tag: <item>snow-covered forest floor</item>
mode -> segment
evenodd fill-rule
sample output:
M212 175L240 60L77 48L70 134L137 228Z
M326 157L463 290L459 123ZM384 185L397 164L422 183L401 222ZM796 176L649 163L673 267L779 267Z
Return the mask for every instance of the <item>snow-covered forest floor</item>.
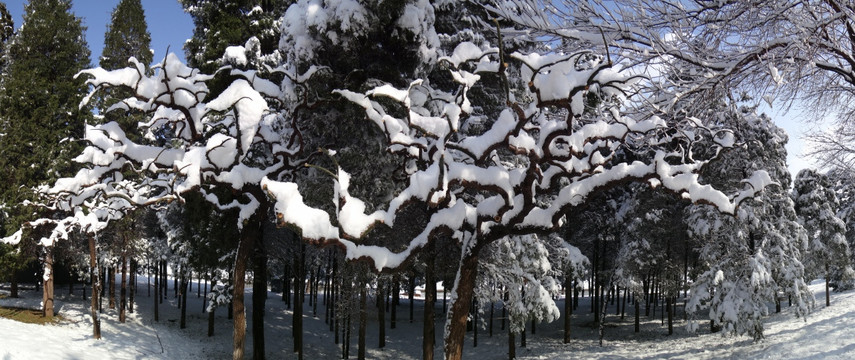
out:
M769 316L766 322L766 339L756 343L749 337L724 337L719 334L710 334L706 325L699 334L687 334L681 311L673 335L669 337L658 310L655 317L642 317L642 330L637 334L633 333L632 306L628 306L625 320L620 320L611 306L606 320L604 346L599 346L587 299L583 299L573 318L573 343L562 344L562 320L549 324L538 324L534 335L528 330L526 348L520 348L517 335L517 357L523 359L564 359L568 358L649 359L677 358L692 359L832 359L855 358L855 291L832 294L832 307L824 308L824 284L816 281L811 287L817 297L817 307L806 320L793 318L785 303L782 313ZM66 319L58 325L31 325L0 318L0 359L225 359L231 357L232 329L224 308L217 309L215 337L207 338L207 316L203 314L201 298L196 298L195 285L188 299L187 329L178 327L179 312L173 292L160 308L161 321L154 324L152 298L148 296L144 277L140 279L137 312L129 315L126 324L119 324L116 310L107 310L106 301L102 322L103 340L91 340L91 323L88 313L88 301L83 301L79 285L74 295L69 296L67 287L57 286L58 313ZM406 298L402 298L396 329L387 329L387 348L377 350L378 330L375 310L369 313L368 337L368 359L421 359L422 301L415 301L414 323L409 323L409 306ZM267 304L266 346L268 359L292 359L291 312L284 307L280 294L270 292ZM306 301L305 335L305 355L307 359L333 359L341 357L341 347L334 344L333 334L324 322L324 307L319 303L317 319L312 316L312 310ZM496 318L492 338L486 329L479 329L477 347L473 347L473 332L468 332L463 358L483 360L507 358L507 333L499 330L500 322ZM23 291L18 299L7 298L8 291L0 290L0 306L38 308L41 294L31 290ZM437 358L441 358L442 305L441 296L437 306ZM355 358L357 333L354 328L351 339L351 357ZM247 352L251 352L251 335L248 330ZM250 304L251 287L247 292L247 304ZM563 310L563 299L557 305ZM497 306L496 317L501 314Z

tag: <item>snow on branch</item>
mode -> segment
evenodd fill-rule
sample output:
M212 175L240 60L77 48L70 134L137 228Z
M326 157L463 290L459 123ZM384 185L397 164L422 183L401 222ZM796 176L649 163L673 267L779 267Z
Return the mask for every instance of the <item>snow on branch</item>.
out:
M475 247L511 235L523 235L557 228L568 210L585 202L593 194L626 181L644 181L678 193L691 202L712 204L721 212L733 214L740 203L772 183L767 173L759 170L747 180L745 189L739 193L727 194L699 182L699 172L724 149L736 146L731 131L706 129L697 120L670 124L657 117L635 120L621 115L618 110L628 80L610 69L611 64L589 52L567 56L514 53L513 58L523 63L523 76L529 78L530 103L509 103L487 130L478 136L459 130L474 111L466 92L483 77L495 75L502 67L498 66L497 50L466 43L458 46L452 55L442 59L450 63L449 74L460 86L455 92L443 92L418 79L403 90L385 84L363 93L341 90L337 91L343 98L364 109L367 119L386 135L388 150L408 158L414 166L409 173L409 185L389 201L384 209L365 215L365 204L348 194L349 176L339 169L336 182L336 211L333 215L305 204L296 184L266 179L262 184L276 203L275 208L280 222L301 229L303 238L338 243L346 249L348 258L369 258L378 270L397 267L416 249L426 244L435 231L444 230L476 237ZM429 222L404 250L397 253L381 246L359 245L358 241L376 224L393 225L402 207L414 201L423 202L432 208ZM709 147L708 158L698 159L691 147L705 140ZM383 106L391 100L404 109L404 116L398 118ZM586 108L585 99L590 93L603 100L597 109ZM641 154L630 159L617 155L628 151ZM461 70L472 67L479 69L478 75Z

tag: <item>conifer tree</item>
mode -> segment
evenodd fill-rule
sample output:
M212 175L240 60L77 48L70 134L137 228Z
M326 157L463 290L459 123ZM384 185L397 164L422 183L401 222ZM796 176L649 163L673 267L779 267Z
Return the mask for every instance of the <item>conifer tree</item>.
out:
M151 37L148 30L144 12L140 0L121 0L114 9L111 16L111 21L105 33L104 47L98 65L108 70L114 70L127 66L129 57L134 57L142 64L149 65L152 61L153 54L150 48ZM124 129L133 129L135 122L141 120L140 116L135 117L116 111L104 113L104 122L115 121L129 122L122 125ZM125 89L108 89L101 100L105 102L106 108L122 99L128 98L131 94Z
M4 169L2 181L4 185L0 191L0 201L6 204L10 217L6 227L19 228L19 216L27 212L19 205L24 201L32 199L31 187L51 181L73 169L70 159L80 148L73 139L82 137L85 119L89 113L88 109L77 107L85 93L84 79L75 79L75 74L89 65L89 52L84 36L85 28L78 17L71 13L71 2L66 0L33 0L25 4L22 27L11 39L4 57L6 64L3 75L3 86L0 95L0 117L2 121L4 135L0 140L0 168ZM45 303L46 314L52 316L52 300ZM46 260L46 271L51 264ZM46 258L51 259L49 248Z

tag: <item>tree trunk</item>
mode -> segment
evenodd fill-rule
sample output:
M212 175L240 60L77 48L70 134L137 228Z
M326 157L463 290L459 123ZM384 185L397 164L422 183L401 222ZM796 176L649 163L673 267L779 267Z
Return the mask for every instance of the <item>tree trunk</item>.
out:
M462 356L463 347L465 336L467 317L473 296L478 259L477 254L469 254L461 259L457 277L457 282L454 287L455 299L452 303L451 310L447 316L447 337L445 340L445 355L447 360L460 360Z
M192 274L185 275L185 269L182 269L180 279L180 289L179 287L180 296L179 300L181 304L180 305L180 329L186 328L187 296L188 289L190 285L189 283L192 279Z
M115 309L116 307L115 281L115 267L108 267L108 309Z
M265 357L265 335L264 331L267 291L267 263L268 259L263 242L263 223L257 223L259 237L256 241L253 263L254 269L252 305L253 313L252 317L253 323L252 327L253 341L253 359L258 360L263 360Z
M400 288L400 282L396 275L393 280L391 307L390 324L390 329L395 329L397 321L397 306L399 302Z
M433 360L434 356L435 338L435 317L434 310L436 291L436 283L434 265L434 247L433 243L429 243L423 252L426 256L425 263L425 291L424 312L423 317L424 321L423 328L423 360Z
M17 272L18 271L15 270L11 271L11 282L10 297L14 298L18 298L19 296L19 285L17 277Z
M830 300L829 281L830 274L829 270L829 266L826 262L825 267L825 289L826 307L830 307Z
M570 343L571 339L571 316L573 311L572 306L572 279L569 275L565 275L564 288L565 292L564 315L564 332L563 343Z
M157 322L159 321L159 304L161 296L160 275L160 271L161 267L160 265L160 261L156 261L154 268L154 294L155 298L153 302L154 304L154 321Z
M216 307L212 307L211 309L212 310L208 312L208 321L207 336L211 338L214 334L214 329L215 311Z
M96 247L94 235L90 234L88 236L88 241L90 260L90 268L92 287L92 291L90 313L93 325L93 339L101 339L100 318L97 310L99 301L98 297L100 285L99 267L97 266L96 255Z
M413 271L409 280L408 299L409 297L409 322L412 323L414 319L414 294L416 287L416 275L414 271Z
M43 293L43 316L51 320L54 315L54 285L53 262L53 247L48 246L44 248L46 251L44 267L44 274L43 278L44 282Z
M259 236L258 231L262 222L262 214L266 216L266 206L262 205L248 220L241 233L236 257L234 266L233 295L232 299L233 325L233 360L239 360L244 358L244 350L246 331L246 316L244 299L247 264L249 256L254 248L255 239Z
M295 282L294 306L293 317L294 347L294 352L298 353L298 358L303 359L303 306L305 289L306 267L306 244L301 242L300 249L300 255L297 273L297 278Z
M638 296L634 296L634 330L635 334L640 332L640 302Z
M137 263L131 258L129 265L130 265L129 276L129 281L128 279L130 285L129 292L128 312L132 314L134 311L134 307L135 295L137 291L136 287L137 281L136 275L137 269Z
M378 348L384 348L386 344L386 339L385 328L386 324L385 313L385 294L384 287L379 281L378 284L377 302L378 308L378 323L379 331Z
M357 356L359 360L364 360L366 355L366 338L367 316L367 292L365 284L361 284L360 289L360 302L359 319L358 342L358 349Z
M514 332L511 330L509 325L508 338L508 359L511 360L516 359L515 336Z
M120 323L125 323L126 317L125 313L127 304L126 300L127 292L127 263L126 258L124 255L120 257L121 265L121 274L119 306L119 319Z

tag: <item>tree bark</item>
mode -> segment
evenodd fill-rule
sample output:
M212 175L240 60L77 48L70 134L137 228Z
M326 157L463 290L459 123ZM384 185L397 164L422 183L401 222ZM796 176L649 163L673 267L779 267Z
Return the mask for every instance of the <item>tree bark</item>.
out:
M385 332L386 322L385 315L386 311L385 306L385 297L384 284L378 282L377 305L378 303L378 323L379 331L378 348L384 348L386 344L386 336Z
M90 268L92 287L92 291L90 313L93 325L93 339L101 339L100 319L98 311L99 295L100 284L99 267L97 266L96 255L96 247L94 235L90 234L88 236L88 241L90 260Z
M182 265L180 280L180 289L179 287L180 296L179 300L181 304L180 305L180 329L186 328L187 298L187 294L190 280L192 280L192 274L186 276Z
M511 330L509 325L508 338L508 360L512 360L516 358L515 351L516 350L515 345L515 336L514 332Z
M365 284L361 284L360 289L360 303L359 318L358 341L358 347L357 356L359 360L364 360L366 355L366 338L367 316L367 292Z
M154 272L154 294L155 298L153 302L154 304L154 321L157 322L159 321L159 304L161 296L160 291L161 293L160 278L160 271L161 267L160 265L160 261L156 261Z
M829 281L830 275L828 262L825 265L825 289L826 307L830 307L830 300Z
M10 297L14 298L18 298L19 296L19 285L17 277L17 270L13 270L11 273L11 282Z
M115 309L116 307L115 281L115 267L109 267L108 270L108 309Z
M137 263L131 258L129 265L130 266L129 273L129 286L130 284L129 291L128 312L132 314L134 311L134 303L136 291L136 287L137 281L136 282Z
M434 265L434 246L431 241L423 253L426 255L425 264L425 293L424 312L423 316L424 320L423 329L423 360L433 360L434 356L435 338L435 314L434 307L436 299L436 283Z
M469 254L461 259L457 277L457 283L454 288L454 299L447 317L448 336L445 340L445 355L447 360L458 360L462 359L463 346L465 337L467 317L473 296L478 259L477 254Z
M297 279L295 279L294 307L293 316L294 348L294 352L298 353L298 358L303 359L303 308L305 289L305 281L306 275L305 271L306 265L306 244L301 242L300 249L300 255L297 273Z
M241 233L236 257L234 266L233 283L234 284L232 302L233 324L233 360L239 360L244 358L244 350L246 331L246 316L244 300L247 264L250 253L254 247L254 243L257 236L257 231L262 221L261 214L266 214L266 206L262 206L249 218L247 223Z
M259 237L256 241L253 263L254 267L253 290L252 302L253 310L253 323L252 327L253 341L253 359L262 360L265 358L265 346L264 321L266 305L267 291L267 256L263 242L263 223L259 223L258 233Z
M119 319L120 323L125 323L126 317L125 310L126 312L127 280L127 262L125 256L120 256L121 266L121 275L119 307Z
M573 299L572 298L572 279L569 275L565 274L564 289L565 294L564 313L564 330L563 343L571 343L571 316L573 311L572 306Z
M44 267L44 271L43 304L43 316L51 320L54 315L54 285L53 262L53 247L49 246L45 246L46 251Z

